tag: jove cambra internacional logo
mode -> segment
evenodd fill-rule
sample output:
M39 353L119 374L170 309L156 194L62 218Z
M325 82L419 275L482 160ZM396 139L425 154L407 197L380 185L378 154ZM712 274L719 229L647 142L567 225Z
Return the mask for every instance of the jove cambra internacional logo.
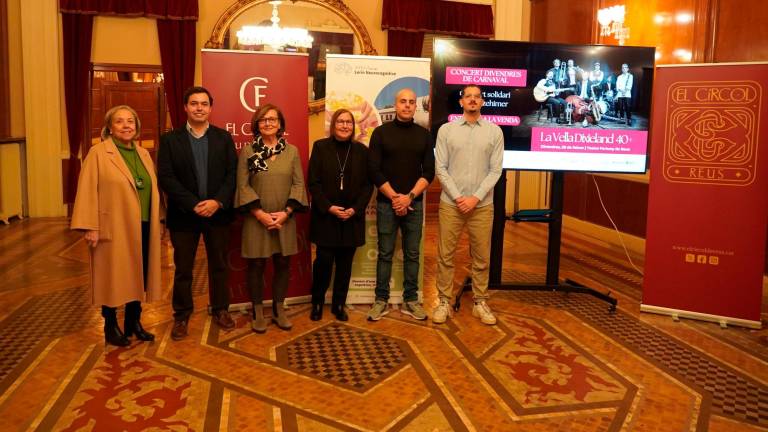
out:
M666 101L668 116L665 131L664 176L669 182L742 186L751 184L754 180L758 161L757 156L759 115L762 102L762 87L755 81L682 81L674 84L669 88Z

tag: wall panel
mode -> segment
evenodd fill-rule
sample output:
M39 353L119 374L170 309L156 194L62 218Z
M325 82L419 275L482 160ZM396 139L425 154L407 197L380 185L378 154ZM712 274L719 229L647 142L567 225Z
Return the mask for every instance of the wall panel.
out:
M8 19L7 0L0 0L0 137L6 137L10 136L10 112L9 105L10 99L9 68L8 68L10 61L8 31Z
M595 15L594 8L594 2L590 0L531 0L531 41L536 42L569 43L592 43L592 22Z
M719 6L714 14L715 22L713 61L718 62L768 61L768 3L762 0L738 1L720 0L716 2Z
M630 28L630 37L626 44L628 45L657 47L657 64L664 64L687 63L692 61L695 49L694 36L696 21L697 3L709 0L635 0L615 1L601 0L599 8L609 7L618 4L624 4L626 12L625 25ZM601 44L618 45L616 39L612 36L603 37L599 36L596 41Z

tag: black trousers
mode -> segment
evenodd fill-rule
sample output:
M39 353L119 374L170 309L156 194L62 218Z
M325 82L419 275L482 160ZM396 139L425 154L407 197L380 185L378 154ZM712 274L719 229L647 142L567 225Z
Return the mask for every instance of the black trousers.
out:
M228 269L226 256L229 238L230 226L211 226L199 231L171 231L170 235L172 244L174 248L174 262L176 267L174 276L173 295L174 320L187 320L194 310L192 291L193 271L195 257L200 237L202 234L206 250L208 265L208 284L211 297L213 311L226 310L229 306L229 293L227 285L228 277Z
M559 118L560 114L564 111L566 104L564 100L558 97L548 97L545 103L550 106L550 110L551 110L553 117Z
M290 256L284 256L280 254L274 254L272 257L273 266L272 289L272 300L273 312L284 301L287 291L290 274ZM268 258L249 258L247 261L247 284L250 294L251 300L254 305L258 305L263 302L264 280L265 269L267 264Z
M631 98L622 97L618 97L616 100L616 111L619 117L625 115L627 120L631 120Z
M318 246L316 249L316 258L313 264L312 303L318 305L324 304L325 295L329 286L334 262L336 266L333 288L332 301L333 306L343 306L346 302L347 295L351 276L353 258L357 248L355 247L328 247Z

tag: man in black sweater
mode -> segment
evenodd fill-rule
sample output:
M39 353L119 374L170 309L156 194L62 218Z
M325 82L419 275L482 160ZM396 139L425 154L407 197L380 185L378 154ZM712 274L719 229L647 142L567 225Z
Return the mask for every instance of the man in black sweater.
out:
M416 108L416 95L412 89L402 89L395 97L395 121L377 127L372 134L369 145L369 171L372 181L379 190L377 197L377 222L378 244L377 279L375 291L376 300L368 314L368 320L376 321L388 313L392 262L398 227L402 234L404 285L402 312L420 320L426 319L426 315L418 300L419 249L421 241L424 211L422 194L435 176L435 162L431 135L428 130L414 123L413 119Z

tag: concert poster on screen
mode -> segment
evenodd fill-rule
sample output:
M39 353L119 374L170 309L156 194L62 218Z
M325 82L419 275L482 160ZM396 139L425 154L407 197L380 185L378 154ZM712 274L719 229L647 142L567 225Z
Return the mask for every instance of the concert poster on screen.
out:
M553 44L469 39L436 38L434 44L432 71L433 86L431 100L432 131L435 136L441 125L461 116L462 110L459 102L462 90L468 83L481 86L484 101L483 118L500 126L505 135L504 169L644 173L647 166L650 112L655 54L655 48L618 46Z

